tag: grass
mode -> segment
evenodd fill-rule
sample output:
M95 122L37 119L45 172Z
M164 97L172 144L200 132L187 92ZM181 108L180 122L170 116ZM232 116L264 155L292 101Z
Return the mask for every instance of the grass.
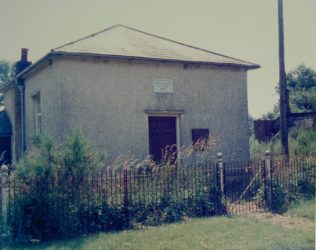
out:
M303 130L292 127L289 131L289 147L290 155L303 155L308 156L316 152L316 129ZM254 134L249 139L250 153L251 157L257 157L261 158L266 150L270 150L271 154L275 156L280 155L282 150L280 140L280 136L278 135L269 141L264 143L260 143L256 140Z
M293 216L304 218L308 219L312 221L315 221L315 199L311 200L301 200L297 202L299 203L295 203L291 205L290 205L289 209L287 213Z
M171 224L158 227L146 227L142 229L126 231L114 233L101 233L97 235L78 238L73 240L49 242L26 248L31 250L40 249L46 249L50 250L59 249L89 249L93 250L102 249L136 249L204 249L314 249L315 241L315 229L310 228L305 230L294 228L287 228L281 225L240 215L231 217L217 217L198 219L190 219L184 222ZM316 216L312 213L314 201L308 201L291 208L289 213L297 217L306 217L312 220Z

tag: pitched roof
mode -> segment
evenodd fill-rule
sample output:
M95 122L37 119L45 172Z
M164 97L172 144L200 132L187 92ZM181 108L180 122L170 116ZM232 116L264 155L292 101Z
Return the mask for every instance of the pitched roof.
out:
M249 68L259 68L259 65L237 59L213 52L188 45L141 31L121 25L116 25L109 28L53 49L52 52L62 53L89 54L93 54L109 56L130 57L142 59L168 60L173 61L194 62L227 65L232 65L241 66Z
M249 69L253 69L260 68L260 65L251 63L214 52L178 42L148 33L132 28L118 24L109 28L55 48L50 52L18 74L14 79L1 86L0 90L4 90L10 86L16 79L23 76L37 67L54 55L61 55L65 54L72 55L80 55L87 56L87 55L124 58L128 58L148 60L154 60L196 63L201 63L219 65L224 65L242 67Z
M12 134L11 124L7 114L5 110L0 110L0 137L5 136L11 136Z

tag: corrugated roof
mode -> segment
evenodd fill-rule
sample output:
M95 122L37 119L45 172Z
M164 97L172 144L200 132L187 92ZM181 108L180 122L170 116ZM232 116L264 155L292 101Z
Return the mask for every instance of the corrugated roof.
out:
M114 26L91 35L53 49L52 52L67 53L97 54L102 55L139 58L146 59L153 59L177 61L206 63L236 65L251 68L259 68L259 65L240 60L213 52L188 45L154 35L121 25L116 25Z
M4 111L6 110L0 110L0 137L7 136L11 136L12 134L12 130L10 121L6 112Z

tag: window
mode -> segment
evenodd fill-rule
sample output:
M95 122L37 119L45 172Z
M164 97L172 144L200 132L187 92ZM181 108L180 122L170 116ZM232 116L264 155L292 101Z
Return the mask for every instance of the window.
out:
M209 135L209 129L199 128L201 129L192 129L192 141L194 145L199 140L203 140L208 139Z
M195 150L200 151L204 151L208 144L209 134L209 129L201 128L197 129L192 129L192 143L194 146Z
M33 102L33 112L34 130L36 135L39 135L41 132L41 101L40 94L39 92L32 96Z

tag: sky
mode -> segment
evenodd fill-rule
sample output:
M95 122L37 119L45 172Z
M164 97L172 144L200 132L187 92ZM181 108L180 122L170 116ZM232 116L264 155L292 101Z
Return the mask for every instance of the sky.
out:
M250 115L257 118L272 110L274 105L278 100L275 88L278 82L278 31L277 0L152 0L18 0L0 0L0 60L17 61L20 57L20 48L29 48L29 58L33 63L55 47L117 24L124 25L167 38L261 65L260 69L248 71L248 107ZM287 73L303 63L316 71L316 0L284 0L285 65Z

